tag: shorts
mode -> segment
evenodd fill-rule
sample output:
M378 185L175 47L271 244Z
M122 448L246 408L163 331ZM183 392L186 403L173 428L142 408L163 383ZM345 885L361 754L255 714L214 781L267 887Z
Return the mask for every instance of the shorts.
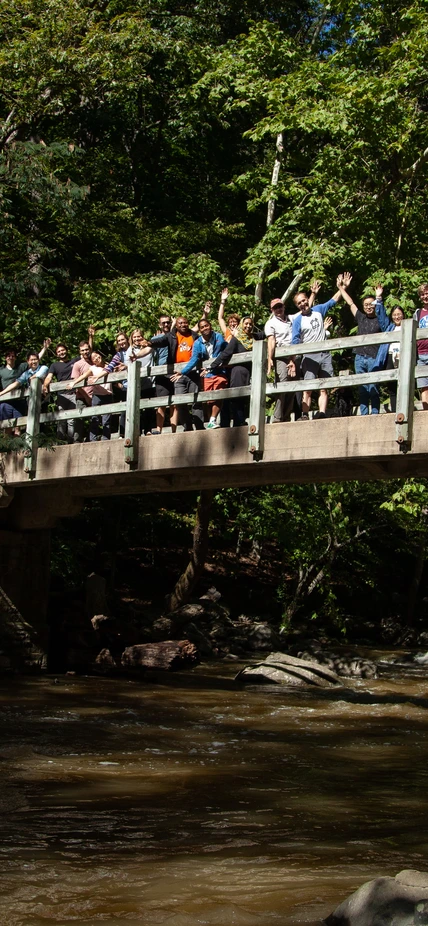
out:
M170 396L174 394L174 385L167 376L160 376L156 378L155 385L155 393L156 397L161 397Z
M328 378L333 376L333 368L331 356L329 353L324 352L318 354L310 355L306 355L303 357L302 366L303 379L306 380L317 378Z
M228 387L228 381L226 377L222 376L215 376L207 377L208 376L200 378L203 384L203 391L207 392L210 391L216 391Z
M428 376L426 377L420 377L416 379L416 385L418 389L424 389L428 388ZM421 354L417 356L417 366L428 366L428 354Z

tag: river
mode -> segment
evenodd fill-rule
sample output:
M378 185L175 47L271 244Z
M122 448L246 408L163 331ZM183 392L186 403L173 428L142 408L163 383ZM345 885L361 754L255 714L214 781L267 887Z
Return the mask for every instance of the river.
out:
M0 686L0 747L2 827L0 877L2 896L0 921L8 926L45 926L51 924L138 926L279 926L317 923L362 882L378 875L393 875L404 868L428 869L428 715L427 668L353 683L340 690L295 692L275 687L236 688L232 679L239 666L224 662L149 681L67 677L3 679Z

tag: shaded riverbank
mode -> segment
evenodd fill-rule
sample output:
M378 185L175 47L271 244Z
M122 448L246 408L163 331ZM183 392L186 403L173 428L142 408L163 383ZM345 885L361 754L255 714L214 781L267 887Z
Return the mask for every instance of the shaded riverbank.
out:
M340 691L292 692L280 689L238 689L231 680L238 666L217 663L148 684L122 680L59 677L3 681L0 688L2 856L3 922L16 926L56 923L192 926L203 924L315 924L364 880L408 867L423 869L427 867L428 691L424 669L394 678L359 681Z

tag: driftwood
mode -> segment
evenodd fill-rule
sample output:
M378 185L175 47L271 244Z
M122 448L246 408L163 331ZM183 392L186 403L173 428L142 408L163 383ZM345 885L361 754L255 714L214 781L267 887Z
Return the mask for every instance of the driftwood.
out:
M170 640L157 643L139 644L127 647L124 651L121 658L121 665L125 668L134 668L162 670L174 670L197 664L200 660L198 651L196 646L188 640L175 641Z

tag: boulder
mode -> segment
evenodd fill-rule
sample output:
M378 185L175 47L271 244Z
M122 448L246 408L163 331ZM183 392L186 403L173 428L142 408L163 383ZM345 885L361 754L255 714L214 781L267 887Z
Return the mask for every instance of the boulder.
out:
M377 677L377 667L375 663L370 660L364 659L348 650L342 650L339 652L332 651L317 642L307 644L305 647L298 646L291 648L291 652L299 658L321 665L325 665L338 675L344 677L373 678Z
M326 926L426 926L428 922L428 873L411 870L404 870L395 877L380 877L364 884L335 910L324 922Z
M328 668L279 652L270 654L264 661L251 666L246 667L237 674L235 681L250 684L279 684L290 687L313 687L330 688L341 684L339 677Z

